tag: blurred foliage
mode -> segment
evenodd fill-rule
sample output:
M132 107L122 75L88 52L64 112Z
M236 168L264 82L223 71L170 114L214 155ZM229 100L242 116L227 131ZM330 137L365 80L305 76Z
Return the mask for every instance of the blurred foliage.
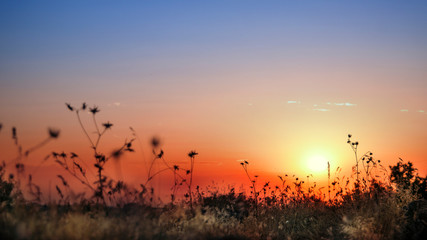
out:
M418 174L418 170L413 165L411 161L405 162L400 158L398 163L395 165L390 167L391 172L390 175L391 182L396 184L400 188L404 189L408 189L414 194L419 195L422 199L427 199L427 177L420 177Z

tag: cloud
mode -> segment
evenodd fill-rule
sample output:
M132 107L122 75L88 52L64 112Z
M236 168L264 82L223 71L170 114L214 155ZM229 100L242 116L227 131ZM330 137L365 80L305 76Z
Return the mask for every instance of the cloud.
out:
M330 109L316 108L318 109L313 109L314 111L325 112L332 111Z
M423 110L419 110L416 112L421 113L425 113L425 111Z
M344 103L333 103L334 105L339 106L347 106L350 107L358 105L356 104L346 102ZM329 103L328 103L326 104L331 104Z
M118 107L122 104L120 102L115 102L111 104L107 104L108 107L111 107L114 106Z
M404 112L409 112L409 110L407 109L402 109L399 111Z
M239 159L235 161L239 162L244 162L249 160L247 159Z
M299 104L302 102L298 101L287 101L288 104Z

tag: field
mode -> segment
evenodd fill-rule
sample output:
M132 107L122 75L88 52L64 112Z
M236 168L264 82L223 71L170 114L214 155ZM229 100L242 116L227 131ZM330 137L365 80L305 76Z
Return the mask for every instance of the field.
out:
M22 150L15 127L12 128L12 138L20 154L7 166L4 160L0 170L0 239L7 239L425 239L427 231L426 177L420 177L411 162L400 160L395 166L382 166L380 161L375 159L372 153L358 154L358 142L348 135L348 143L355 154L354 175L342 178L333 178L328 167L329 180L327 188L320 188L295 176L277 176L282 184L276 185L258 181L257 176L252 176L249 171L250 163L244 160L240 163L248 178L248 190L230 188L226 190L202 189L193 182L193 169L197 164L198 153L193 150L188 153L189 169L184 169L177 165L169 165L163 158L164 153L157 138L151 140L152 158L146 179L142 179L139 188L132 188L125 183L105 176L104 165L134 151L133 144L138 137L134 132L133 137L108 154L99 151L100 140L114 124L109 123L97 124L96 117L99 109L95 107L89 109L85 103L78 107L67 104L68 110L76 116L94 154L89 162L96 174L90 177L76 153L62 153L52 152L48 157L49 161L56 161L69 175L57 175L63 184L55 187L58 198L49 202L42 201L40 188L26 171L22 159L60 136L60 130L49 129L47 139L27 150ZM174 179L169 202L160 204L156 200L156 191L150 183L161 172L169 172ZM88 111L93 118L97 133L95 139L90 137L80 118L83 111ZM76 179L89 190L90 195L69 194L68 178ZM151 167L155 164L161 164L164 168L157 172ZM1 134L7 131L0 128Z

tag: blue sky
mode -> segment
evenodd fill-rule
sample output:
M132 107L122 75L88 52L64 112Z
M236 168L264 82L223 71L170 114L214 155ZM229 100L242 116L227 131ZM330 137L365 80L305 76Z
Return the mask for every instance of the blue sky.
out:
M382 61L397 57L410 61L425 60L427 36L426 24L427 20L427 4L422 1L343 1L171 1L139 1L123 3L111 1L2 1L0 9L1 30L0 49L2 53L0 60L2 85L12 83L31 84L27 75L37 77L43 71L56 71L58 75L68 71L107 71L112 68L122 71L134 71L141 72L160 71L168 67L175 71L186 70L195 64L200 68L220 70L227 69L227 65L238 65L265 63L269 61L273 65L280 61L297 61L301 58L309 60L321 56L329 55L336 61L366 58ZM135 62L141 62L141 66L135 66Z

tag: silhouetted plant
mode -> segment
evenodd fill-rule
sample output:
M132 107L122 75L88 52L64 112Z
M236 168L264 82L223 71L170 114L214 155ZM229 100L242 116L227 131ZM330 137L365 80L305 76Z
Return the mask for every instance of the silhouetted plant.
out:
M249 161L245 160L244 161L239 164L243 167L243 168L251 184L250 189L252 190L250 191L254 200L256 215L258 211L258 199L259 193L256 188L256 184L258 177L258 175L256 175L252 178L249 173L248 170Z
M398 187L404 189L408 189L414 194L419 194L422 198L427 199L427 177L421 177L418 175L418 171L413 165L410 161L404 163L403 159L399 158L397 164L389 167L391 171L390 176L391 182L397 184Z
M153 137L150 141L153 157L149 165L147 179L144 184L140 184L145 188L148 188L148 184L158 175L168 170L169 170L173 173L174 181L172 188L171 199L171 204L173 205L176 199L176 195L178 190L181 186L185 184L187 186L188 190L184 197L189 199L188 200L192 210L193 198L192 187L195 156L199 154L194 151L189 151L188 155L190 159L190 169L181 168L181 167L177 165L173 165L167 161L164 157L164 153L163 149L160 149L161 142L158 137ZM161 160L165 168L155 171L153 169L155 163L160 160ZM155 189L151 188L151 193L153 193ZM151 203L153 199L151 195L150 201ZM184 172L183 174L180 174L180 170Z
M370 188L371 183L377 182L376 178L380 177L377 175L372 174L375 169L380 171L387 172L387 170L381 165L381 161L374 159L372 151L368 151L359 157L358 152L359 141L351 141L352 134L348 134L348 138L347 142L351 147L353 151L355 156L355 160L356 164L355 163L356 179L355 186L354 190L358 191L363 190L359 188L363 187L365 190ZM362 178L360 176L362 172L360 170L360 164L361 162L364 170L364 174Z
M10 160L7 164L12 163L15 167L16 173L16 177L15 188L20 190L21 184L20 180L25 174L25 168L24 161L30 154L39 149L45 145L52 140L57 139L60 134L60 130L52 128L48 128L48 135L46 139L31 147L24 151L22 146L19 141L16 127L12 127L11 131L12 133L12 140L14 144L17 149L17 155L14 159ZM28 177L28 182L27 186L29 187L29 193L34 197L34 201L39 202L41 201L41 194L40 187L32 182L32 177L31 173ZM6 167L6 162L5 165Z
M190 168L189 172L186 173L190 175L190 180L188 186L188 192L189 196L190 208L193 209L193 195L192 190L193 176L194 166L195 156L199 154L198 153L194 151L190 151L188 154L188 155L190 159Z
M14 185L11 180L11 178L10 177L7 181L4 177L6 169L6 165L4 161L0 166L0 211L4 208L9 208L12 203L13 199L12 192L13 191L15 186Z
M94 166L97 172L97 180L93 183L97 186L94 189L89 183L84 172L82 167L77 163L73 160L73 168L69 167L66 161L66 156L61 156L64 161L57 161L60 165L72 175L85 185L91 188L94 192L94 196L98 203L101 202L106 205L105 198L105 188L107 187L107 183L108 177L104 173L104 168L106 163L112 158L116 158L120 157L123 152L134 152L134 149L132 147L132 143L135 139L125 140L123 145L109 155L107 155L99 151L98 147L101 139L107 130L111 129L113 125L112 123L108 122L101 124L104 128L100 131L96 118L96 114L101 110L96 106L89 108L89 112L92 113L92 118L96 133L97 136L94 141L89 135L86 129L81 120L80 115L80 111L85 111L87 107L86 103L83 103L81 107L78 109L72 106L68 103L66 103L67 108L71 111L76 113L77 118L80 125L84 133L88 139L94 154L95 161ZM79 177L76 172L74 167L77 167L80 173L84 178ZM76 157L78 156L75 153L71 156Z
M358 151L357 153L359 142L357 141L351 141L352 134L348 134L348 138L347 143L349 144L353 151L354 152L356 164L355 163L356 173L356 183L359 184L359 165L360 159L358 157Z

